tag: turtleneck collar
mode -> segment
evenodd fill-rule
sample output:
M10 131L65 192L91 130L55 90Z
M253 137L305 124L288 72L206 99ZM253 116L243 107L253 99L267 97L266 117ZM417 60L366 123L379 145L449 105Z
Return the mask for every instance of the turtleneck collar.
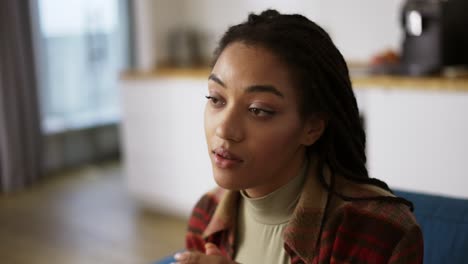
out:
M265 196L257 198L249 198L245 191L241 191L243 202L246 212L249 217L253 217L257 222L274 225L288 222L291 217L299 199L302 189L302 188L308 168L308 159L305 159L299 174L280 188Z

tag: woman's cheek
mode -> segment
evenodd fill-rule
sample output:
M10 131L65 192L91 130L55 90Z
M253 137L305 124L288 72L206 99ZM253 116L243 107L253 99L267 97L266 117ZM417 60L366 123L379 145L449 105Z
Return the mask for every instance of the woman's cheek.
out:
M214 120L212 111L209 109L209 105L208 104L205 108L204 117L204 123L205 135L208 146L210 142L209 140L213 134L214 132L214 126L213 122Z

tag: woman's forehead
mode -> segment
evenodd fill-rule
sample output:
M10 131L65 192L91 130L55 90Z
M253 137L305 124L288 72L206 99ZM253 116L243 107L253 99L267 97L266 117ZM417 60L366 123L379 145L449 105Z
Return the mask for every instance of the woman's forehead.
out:
M276 87L282 93L286 95L292 93L292 81L290 72L286 64L282 63L279 58L267 49L257 45L248 45L237 42L226 47L220 55L213 68L212 75L224 84L226 88L232 87L237 88L246 88L255 85L267 85Z

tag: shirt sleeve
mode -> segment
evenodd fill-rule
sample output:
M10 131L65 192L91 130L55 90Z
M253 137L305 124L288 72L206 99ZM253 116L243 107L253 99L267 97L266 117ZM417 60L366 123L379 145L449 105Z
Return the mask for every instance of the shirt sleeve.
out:
M204 231L208 225L211 220L214 210L217 204L214 201L213 195L209 194L205 194L196 204L192 211L191 215L188 222L188 227L185 239L186 249L192 251L197 251L204 252L204 248L205 242L202 236Z
M419 226L415 225L406 233L398 243L394 249L390 258L389 263L396 264L418 264L423 263L424 248L423 243L423 238L421 230Z

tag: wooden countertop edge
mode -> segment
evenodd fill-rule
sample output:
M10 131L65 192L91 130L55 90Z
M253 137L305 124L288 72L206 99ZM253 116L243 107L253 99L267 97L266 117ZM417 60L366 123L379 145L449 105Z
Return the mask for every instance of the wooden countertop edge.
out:
M414 89L423 90L435 90L464 91L468 91L468 78L455 78L433 77L415 77L393 76L361 76L357 77L352 77L353 87L358 88L382 88L393 89L391 88L400 89L405 89L409 90Z
M431 90L454 91L468 91L468 77L458 78L436 77L413 77L401 76L379 75L364 75L362 76L353 76L352 79L353 87L357 89L369 89L376 88L414 90ZM188 79L207 79L210 71L209 67L204 67L202 68L190 68L174 69L168 68L158 69L154 71L146 72L127 71L122 73L119 80L128 81L148 80L169 78Z
M126 71L121 74L120 77L121 80L145 80L149 79L170 78L181 78L185 79L196 78L204 78L208 79L208 76L210 72L210 68L206 67L201 68L182 68L178 69L168 68L164 68L146 72L134 71Z

